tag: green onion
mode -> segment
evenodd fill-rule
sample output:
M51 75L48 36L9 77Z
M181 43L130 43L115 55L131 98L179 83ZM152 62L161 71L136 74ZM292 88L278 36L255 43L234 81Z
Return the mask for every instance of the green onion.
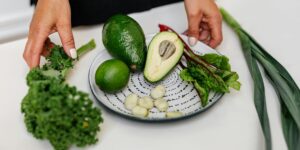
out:
M300 92L299 88L291 76L285 68L275 59L261 46L256 42L254 38L247 33L237 22L234 18L223 9L221 8L220 10L225 21L236 33L239 37L249 70L253 79L254 87L254 101L255 105L259 118L265 138L266 144L266 150L272 150L271 135L269 121L267 112L263 80L259 69L258 64L259 63L265 71L266 75L276 91L280 101L281 107L281 119L284 136L289 150L300 150Z

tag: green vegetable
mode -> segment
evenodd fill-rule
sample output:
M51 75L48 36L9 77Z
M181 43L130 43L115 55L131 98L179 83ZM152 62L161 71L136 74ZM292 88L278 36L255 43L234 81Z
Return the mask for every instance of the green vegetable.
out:
M49 140L55 150L67 150L73 144L80 147L96 143L97 141L96 134L100 129L99 124L103 121L100 110L97 108L93 107L93 103L88 94L80 91L74 87L64 83L66 72L73 67L74 60L70 58L63 52L63 48L60 46L55 46L51 51L50 55L46 57L47 63L41 68L35 68L30 71L27 76L27 82L29 89L21 104L21 112L24 113L24 121L28 132L32 133L35 138L40 139L45 139ZM81 51L79 56L95 47L94 41L91 42L79 49Z
M181 71L180 76L184 81L191 82L194 86L197 91L199 96L201 100L201 104L203 107L207 105L208 101L209 92L211 91L220 92L224 93L224 92L228 93L230 87L239 90L241 85L237 78L239 78L237 73L232 71L229 63L229 59L225 56L221 56L216 54L206 54L202 56L196 55L186 43L180 37L173 29L165 25L159 24L160 32L166 31L170 31L174 32L183 43L185 48L183 53L187 60L187 66L184 66L181 62L180 64L184 69Z
M188 82L192 82L197 90L200 97L201 98L202 106L206 106L208 102L209 91L213 91L222 93L229 92L229 87L239 90L240 88L240 82L236 81L238 80L238 74L235 72L233 72L229 69L231 68L227 57L216 54L206 54L202 56L194 56L200 58L208 63L218 68L218 69L214 68L210 66L205 67L202 65L197 64L192 61L188 61L187 66L186 68L181 71L180 76L183 80Z
M102 32L102 40L105 47L111 55L125 62L129 67L133 71L142 71L144 67L146 59L146 49L147 49L145 40L145 36L143 31L139 24L131 17L126 15L119 14L111 17L105 22Z
M266 149L271 150L272 148L270 128L269 123L266 104L265 103L265 95L263 82L259 68L257 63L260 63L266 74L266 75L276 91L280 101L281 107L281 119L283 131L287 145L289 150L300 150L300 92L299 88L293 79L285 68L276 60L257 42L235 21L233 17L228 14L224 9L220 9L224 19L227 23L237 34L241 42L244 54L253 79L254 85L254 100L256 109L258 114L265 138L266 144Z

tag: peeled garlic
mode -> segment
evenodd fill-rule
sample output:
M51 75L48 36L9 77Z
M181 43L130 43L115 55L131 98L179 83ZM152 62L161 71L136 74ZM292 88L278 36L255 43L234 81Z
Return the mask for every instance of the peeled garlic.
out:
M183 113L178 111L174 111L172 112L167 112L166 114L166 118L175 118L179 117L183 115Z
M139 117L146 117L148 114L148 110L146 108L139 106L135 106L132 110L133 115Z
M162 98L158 98L160 99L155 100L154 104L157 109L162 112L168 111L167 110L169 106L167 101Z
M160 85L156 86L153 90L152 88L151 94L150 94L152 98L156 99L161 98L165 95L166 91L166 89L163 85Z
M125 105L126 109L131 110L137 105L138 101L138 95L134 94L131 94L127 96L125 100Z
M152 97L146 96L141 98L138 100L138 105L147 109L149 109L153 108L154 104L153 103L153 99L150 98Z

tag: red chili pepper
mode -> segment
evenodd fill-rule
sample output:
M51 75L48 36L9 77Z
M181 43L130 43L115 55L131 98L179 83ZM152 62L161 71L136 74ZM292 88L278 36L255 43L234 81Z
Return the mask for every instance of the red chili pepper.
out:
M177 32L170 27L166 25L162 24L159 24L160 32L166 31L170 31L174 32L183 43L184 44L184 48L188 50L193 52L191 49L179 35Z
M167 26L162 24L159 24L160 32L167 31L171 29Z

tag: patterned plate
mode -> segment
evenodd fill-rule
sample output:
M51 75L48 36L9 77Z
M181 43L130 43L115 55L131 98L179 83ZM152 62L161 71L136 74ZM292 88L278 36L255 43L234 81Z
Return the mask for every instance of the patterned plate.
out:
M161 122L166 121L177 120L190 117L200 113L207 109L220 99L223 95L223 93L215 93L211 92L209 98L209 103L204 107L201 106L201 102L192 84L189 84L180 78L179 74L182 69L179 65L174 68L169 75L165 77L162 81L154 84L149 82L145 80L142 73L131 73L130 79L128 85L121 91L115 94L109 94L104 92L100 90L96 84L95 79L95 73L99 65L104 61L112 58L106 50L102 50L96 57L92 63L90 67L89 74L89 82L91 90L96 99L104 106L108 109L115 113L127 118L141 121L154 122ZM182 117L174 118L165 118L165 113L159 112L156 108L152 108L149 113L148 117L144 118L135 117L133 114L124 107L124 101L127 95L134 93L140 96L149 96L151 91L155 86L163 83L167 90L164 99L168 100L169 106L168 111L179 111L183 113ZM206 45L200 42L198 42L192 49L196 54L215 53L219 54L214 50ZM149 43L155 34L153 34L146 36L146 42ZM183 40L187 42L187 37L184 35L180 35ZM185 64L185 60L182 58L183 63Z

